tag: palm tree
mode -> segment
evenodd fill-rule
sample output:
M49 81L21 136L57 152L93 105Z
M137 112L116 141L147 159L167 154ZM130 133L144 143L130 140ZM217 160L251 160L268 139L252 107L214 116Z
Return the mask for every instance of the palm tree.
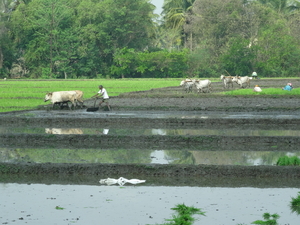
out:
M164 25L166 29L174 30L176 34L177 33L179 34L178 39L181 39L181 43L180 45L186 44L187 40L187 34L184 33L184 25L186 24L187 20L187 13L190 11L195 0L165 0L163 7L162 15L163 15L164 22L163 27Z
M165 0L162 13L164 16L165 24L167 28L176 29L182 29L182 28L186 21L186 14L191 8L195 0Z

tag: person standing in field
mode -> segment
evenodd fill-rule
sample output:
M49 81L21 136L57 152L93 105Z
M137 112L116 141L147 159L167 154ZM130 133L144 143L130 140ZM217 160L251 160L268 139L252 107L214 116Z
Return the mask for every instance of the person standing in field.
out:
M97 94L93 96L92 97L92 98L100 96L98 97L102 97L101 101L99 103L99 107L101 107L101 104L105 102L107 106L109 111L111 111L111 109L109 103L109 98L108 94L106 90L103 86L104 85L99 85L99 90Z
M259 78L257 77L257 73L254 71L252 74L252 78L255 79Z

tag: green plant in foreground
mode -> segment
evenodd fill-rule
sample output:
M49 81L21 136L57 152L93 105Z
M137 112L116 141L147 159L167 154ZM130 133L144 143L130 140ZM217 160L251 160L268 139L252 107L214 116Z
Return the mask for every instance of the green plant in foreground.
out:
M263 215L264 221L262 220L258 220L251 223L251 224L264 225L276 225L278 224L277 221L280 217L278 214L274 214L272 215L268 213L264 213Z
M284 157L280 157L277 161L276 165L283 166L299 166L300 164L300 159L296 156L288 157L290 156L282 156Z
M170 223L166 223L163 225L192 225L195 220L196 219L191 216L195 214L196 214L205 216L205 212L202 212L201 209L196 208L187 206L184 204L178 204L175 208L171 208L177 212L177 215L173 215L172 217L173 217L172 219L168 219L165 221L170 221Z
M292 197L292 201L291 202L290 207L292 211L293 212L298 213L296 214L300 215L300 192L298 192L298 196L295 198Z

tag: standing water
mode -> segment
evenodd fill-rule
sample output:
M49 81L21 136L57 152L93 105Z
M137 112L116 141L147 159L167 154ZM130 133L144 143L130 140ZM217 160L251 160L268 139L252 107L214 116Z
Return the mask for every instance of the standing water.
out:
M207 216L194 216L197 220L195 224L227 225L248 224L256 220L261 220L263 214L267 212L271 214L277 213L280 217L279 224L298 225L300 217L291 212L290 205L291 198L296 196L300 188L267 188L245 187L232 188L224 187L201 187L179 186L149 186L140 184L135 186L131 185L120 186L88 185L59 185L4 183L0 183L0 208L1 214L0 218L1 224L29 224L33 225L76 224L107 224L111 225L126 224L134 225L157 224L163 224L166 219L171 219L174 211L170 210L178 204L200 208Z

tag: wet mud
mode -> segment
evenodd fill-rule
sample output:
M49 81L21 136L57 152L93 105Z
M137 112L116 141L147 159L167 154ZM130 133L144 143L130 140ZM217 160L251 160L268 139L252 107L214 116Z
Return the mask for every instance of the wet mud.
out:
M238 96L225 96L218 94L224 90L221 81L213 84L213 93L184 93L181 87L171 87L124 94L110 99L111 111L106 111L105 107L95 112L87 112L86 108L94 105L93 99L85 99L85 108L72 111L64 109L50 110L51 106L40 106L35 110L29 111L0 113L0 126L5 127L24 127L29 129L35 127L50 128L95 128L99 127L116 128L149 128L153 129L176 128L186 129L190 128L215 129L236 129L241 130L262 129L285 130L299 130L300 120L300 112L299 97L291 95L287 96L267 96L259 95L242 97ZM282 151L299 153L300 136L258 136L200 135L139 135L67 134L61 135L50 133L33 134L12 132L0 132L0 139L1 147L17 148L21 147L36 148L96 148L100 151L105 148L176 149L200 151L204 150L267 151ZM1 175L14 174L38 175L42 174L77 175L99 175L108 176L112 174L126 177L128 174L159 178L170 177L181 179L185 178L234 177L291 179L299 183L300 167L256 166L179 165L139 164L84 164L28 163L19 163L1 162L0 167ZM267 87L281 88L290 80L252 80L251 87L257 84L263 89ZM300 86L300 80L296 79L292 81L295 88Z

